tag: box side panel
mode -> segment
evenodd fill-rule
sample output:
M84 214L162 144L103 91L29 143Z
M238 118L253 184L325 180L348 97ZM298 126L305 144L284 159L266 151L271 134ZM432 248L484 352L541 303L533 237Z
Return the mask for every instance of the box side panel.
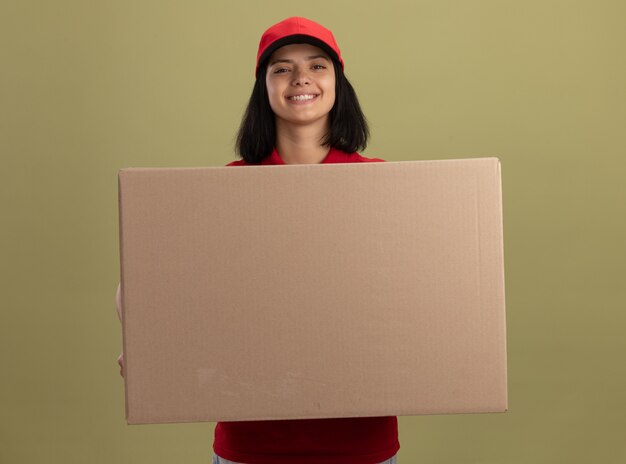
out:
M302 165L139 172L128 185L120 182L124 292L127 366L127 417L130 423L341 417L502 411L502 393L506 394L503 304L501 223L498 231L498 187L493 160L447 160L443 162L369 163L360 165Z

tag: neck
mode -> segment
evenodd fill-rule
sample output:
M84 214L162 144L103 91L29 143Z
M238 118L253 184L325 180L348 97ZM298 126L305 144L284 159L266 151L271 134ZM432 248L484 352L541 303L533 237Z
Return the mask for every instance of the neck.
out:
M304 125L291 124L284 120L276 118L276 148L281 158L285 164L320 164L329 152L329 147L321 145L321 140L328 131L330 127L328 118L324 118L312 123Z

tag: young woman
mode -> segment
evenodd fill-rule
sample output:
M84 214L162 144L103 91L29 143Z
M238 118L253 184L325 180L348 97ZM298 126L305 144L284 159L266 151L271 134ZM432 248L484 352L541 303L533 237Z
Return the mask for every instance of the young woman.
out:
M378 158L367 158L357 154L367 145L368 127L354 90L344 74L344 65L339 48L331 32L319 24L304 18L292 17L271 26L261 37L257 56L255 85L237 137L237 150L242 158L227 165L342 163L384 161ZM381 417L231 422L219 422L215 428L214 463L221 464L233 462L255 464L356 464L395 463L399 446L396 416Z
M367 147L368 127L354 90L344 74L344 65L339 48L331 32L319 24L305 18L290 17L272 26L262 35L257 56L255 85L238 133L236 147L241 159L231 162L228 166L369 162L380 162L384 159L363 157L357 151ZM399 447L397 417L380 417L284 420L262 421L218 422L215 429L213 464L247 463L255 464L395 464ZM121 309L118 286L118 313ZM120 367L124 366L120 355Z

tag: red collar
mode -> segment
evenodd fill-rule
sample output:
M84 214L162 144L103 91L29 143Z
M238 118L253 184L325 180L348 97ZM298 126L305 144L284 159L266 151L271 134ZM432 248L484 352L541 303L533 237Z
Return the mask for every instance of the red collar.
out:
M347 153L337 149L331 147L328 153L324 159L319 164L336 163L347 163L354 154ZM277 151L275 146L271 154L262 160L261 165L284 165L284 162Z

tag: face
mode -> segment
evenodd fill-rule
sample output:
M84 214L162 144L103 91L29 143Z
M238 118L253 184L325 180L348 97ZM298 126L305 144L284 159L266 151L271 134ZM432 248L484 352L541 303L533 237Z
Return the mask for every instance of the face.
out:
M308 124L321 121L328 122L329 118L329 113L335 103L335 78L334 67L331 59L321 48L308 44L292 44L281 47L270 56L266 75L266 83L270 105L277 118L293 124Z

